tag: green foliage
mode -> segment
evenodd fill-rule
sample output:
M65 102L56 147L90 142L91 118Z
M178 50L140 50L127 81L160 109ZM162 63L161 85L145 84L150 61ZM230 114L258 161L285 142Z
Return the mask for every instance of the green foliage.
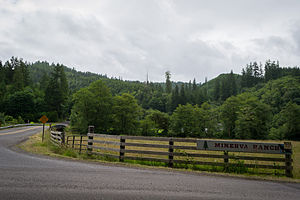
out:
M235 138L235 127L239 109L240 109L240 103L238 97L232 96L226 100L220 108L220 112L221 120L223 127L223 137L226 138Z
M112 109L113 113L113 132L119 134L123 134L136 135L137 133L137 129L139 121L138 121L141 115L141 109L136 100L132 95L127 93L124 93L120 96L115 96L113 99L113 105Z
M267 137L268 131L268 124L271 114L271 110L269 106L261 102L254 96L248 93L245 93L238 96L239 100L241 106L237 113L237 119L235 123L235 134L236 138L243 139L264 139Z
M141 135L146 136L155 136L156 132L155 125L154 121L153 121L148 118L145 119L141 120L140 121L140 129Z
M250 93L244 93L237 96L228 98L220 108L220 112L221 119L223 126L223 137L226 138L252 139L265 139L268 133L269 123L271 116L271 108L267 105L261 102L257 97Z
M198 130L202 128L200 126L200 122L201 120L196 117L201 116L199 107L198 106L194 106L190 104L186 104L188 105L179 105L174 112L171 117L171 130L170 134L173 136L180 137L194 137L200 134L200 130Z
M231 163L224 167L224 171L228 173L234 173L241 174L246 173L250 170L246 167L245 168L244 161L236 160L235 163Z
M169 129L170 119L169 115L165 113L161 112L157 110L150 110L150 113L146 116L146 120L151 121L152 121L155 129L156 134L158 134L162 136L165 135L167 135Z
M233 74L232 70L229 74L222 74L210 81L206 79L204 84L196 83L195 79L187 83L171 81L171 72L165 72L166 83L152 83L148 81L144 83L137 81L124 81L120 78L109 78L105 75L100 75L87 72L80 72L60 64L51 64L44 62L27 63L20 59L13 57L4 63L0 62L0 110L6 115L13 116L9 123L15 123L25 121L37 121L44 113L52 122L68 118L71 113L72 125L83 133L86 133L88 125L95 125L97 132L119 134L135 134L165 136L234 138L245 138L262 139L266 138L283 139L299 139L299 129L300 81L300 69L296 67L292 68L281 68L278 62L266 61L264 75L261 63L253 62L247 65L242 71L242 75ZM144 116L141 115L141 107L146 110ZM100 79L100 82L92 83Z
M64 70L62 65L56 65L52 73L47 87L45 93L45 101L48 106L48 110L52 111L56 111L58 113L58 117L61 118L61 119L65 117L66 111L65 109L68 96L68 85Z
M26 88L25 90L19 91L16 92L8 96L7 97L5 103L6 107L4 109L6 114L10 115L16 118L20 116L24 119L29 120L33 120L35 119L33 114L35 111L35 104L34 100L35 96L30 88Z
M48 112L47 112L43 115L46 115L49 120L48 122L57 122L59 119L57 111L50 111Z
M110 129L111 125L112 117L112 97L109 88L101 80L93 83L88 87L80 90L74 94L73 98L74 104L72 109L71 118L71 125L82 133L86 133L89 125L94 125L98 133L107 133L108 129Z
M285 138L291 140L300 140L300 106L294 103L290 102L281 110L281 112L274 116L274 125L276 128L271 129L270 138L278 139L282 139Z
M5 114L4 113L0 113L0 127L4 125L5 123Z
M18 116L17 121L18 124L23 124L24 122L24 121L21 116Z
M274 114L279 113L286 104L291 101L300 105L300 77L295 77L287 76L276 80L270 81L262 88L256 92L256 94L262 101L263 102L271 106Z

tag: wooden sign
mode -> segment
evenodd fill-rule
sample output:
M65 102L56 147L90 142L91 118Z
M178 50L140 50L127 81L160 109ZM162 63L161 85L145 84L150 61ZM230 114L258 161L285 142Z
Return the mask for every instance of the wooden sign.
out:
M202 150L215 151L219 151L240 152L245 152L260 153L264 153L281 154L285 153L283 144L275 143L262 143L242 142L230 141L204 140L197 140L197 149Z
M40 119L40 120L44 125L48 120L48 119L44 114Z

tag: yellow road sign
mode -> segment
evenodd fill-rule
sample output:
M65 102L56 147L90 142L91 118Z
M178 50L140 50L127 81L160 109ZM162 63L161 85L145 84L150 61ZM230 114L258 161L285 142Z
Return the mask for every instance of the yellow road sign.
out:
M48 120L48 119L44 114L40 119L40 120L44 125Z

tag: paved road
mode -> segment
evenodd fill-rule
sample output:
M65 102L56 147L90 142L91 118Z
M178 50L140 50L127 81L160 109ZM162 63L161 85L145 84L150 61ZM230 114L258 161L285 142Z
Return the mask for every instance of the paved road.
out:
M282 183L265 181L247 180L242 179L189 173L171 172L163 170L148 170L79 162L60 160L39 156L34 156L11 149L16 143L41 130L41 127L27 127L25 128L18 128L0 131L0 199L62 199L66 200L71 199L176 199L240 199L273 199L286 199L290 200L295 199L300 200L300 184Z

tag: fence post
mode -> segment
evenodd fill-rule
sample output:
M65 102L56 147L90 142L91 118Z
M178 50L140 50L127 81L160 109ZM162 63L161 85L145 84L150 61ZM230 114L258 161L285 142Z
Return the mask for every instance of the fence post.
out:
M73 136L72 143L72 147L74 150L75 142L75 136Z
M124 139L121 135L120 137L120 147L119 160L120 162L124 162L124 158L125 154L124 149L125 151L125 137Z
M66 146L67 145L68 147L69 143L68 144L69 141L69 137L71 136L67 136Z
M79 154L81 154L82 146L82 137L84 136L80 136L80 143L79 147L80 145L79 150Z
M293 172L292 161L292 146L291 142L284 142L285 159L285 173L287 177L293 177L293 174L292 170Z
M228 170L228 166L229 160L228 151L224 151L224 168L226 172Z
M89 126L88 133L88 143L87 150L89 155L92 153L93 149L93 142L94 130L94 126Z
M168 157L169 161L168 165L171 169L173 166L173 158L174 146L174 142L172 138L170 138L169 141L169 151L168 149L169 155Z

